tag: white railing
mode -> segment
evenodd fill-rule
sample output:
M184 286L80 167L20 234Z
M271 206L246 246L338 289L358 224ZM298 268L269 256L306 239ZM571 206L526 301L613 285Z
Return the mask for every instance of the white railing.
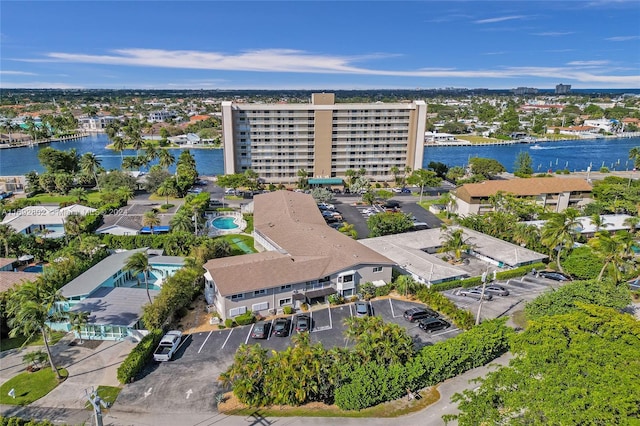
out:
M239 233L245 230L247 226L247 222L245 221L241 212L229 211L223 212L215 212L208 215L208 219L207 223L208 229L208 235L212 237L215 236L225 235ZM219 229L212 225L213 220L219 217L234 217L234 223L239 227L231 229Z

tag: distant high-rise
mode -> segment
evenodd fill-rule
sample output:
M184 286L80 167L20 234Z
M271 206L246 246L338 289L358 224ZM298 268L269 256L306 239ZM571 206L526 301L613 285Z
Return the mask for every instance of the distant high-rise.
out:
M314 93L309 104L265 104L222 102L222 113L225 174L242 173L250 168L268 183L293 183L299 179L298 171L305 170L312 178L345 178L347 170L364 168L368 177L375 180L392 180L393 176L389 171L392 167L422 169L427 106L425 102L420 100L404 103L335 103L335 95L331 93Z
M559 84L555 86L555 94L561 94L561 95L569 93L571 89L571 85Z
M539 93L537 88L525 87L519 87L511 90L516 95L522 95L535 94Z

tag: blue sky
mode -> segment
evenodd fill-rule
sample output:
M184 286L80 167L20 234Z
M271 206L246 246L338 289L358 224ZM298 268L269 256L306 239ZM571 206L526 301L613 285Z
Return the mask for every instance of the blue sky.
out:
M520 86L552 88L559 83L570 84L575 88L640 88L640 4L639 0L579 1L355 1L224 2L220 1L44 1L40 2L3 0L0 4L0 88L27 87L31 88L250 89L314 89L437 88L452 87L508 89Z

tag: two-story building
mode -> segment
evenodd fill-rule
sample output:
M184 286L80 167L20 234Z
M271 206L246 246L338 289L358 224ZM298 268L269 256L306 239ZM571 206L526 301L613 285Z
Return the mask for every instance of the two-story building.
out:
M585 179L579 178L542 177L540 178L519 178L507 180L489 180L479 183L465 184L451 191L452 201L449 206L449 211L463 217L473 214L482 214L494 210L490 202L490 197L501 191L519 197L532 199L547 210L553 212L560 212L569 207L579 207L592 201L592 187Z
M287 306L298 306L303 303L325 302L327 296L338 293L344 297L356 296L361 284L368 282L383 284L391 281L394 262L341 233L327 226L313 198L308 194L286 191L276 191L254 196L254 230L255 246L259 253L210 260L205 265L205 296L209 304L213 305L223 319L236 316L248 311L265 315Z

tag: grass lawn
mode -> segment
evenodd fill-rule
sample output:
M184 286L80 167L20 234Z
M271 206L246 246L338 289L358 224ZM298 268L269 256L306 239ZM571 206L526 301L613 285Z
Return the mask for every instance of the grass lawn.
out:
M524 310L518 310L520 311L515 311L512 316L512 319L515 324L519 327L523 329L525 329L527 325L526 315L525 314Z
M232 415L252 416L256 414L266 417L293 417L298 416L305 417L341 417L364 418L388 418L401 416L422 410L440 399L440 394L434 386L420 392L422 399L408 401L406 397L361 410L346 411L340 409L336 406L319 403L312 403L298 407L281 406L264 408L250 408L239 402L232 393L226 394L227 400L217 406L220 413Z
M156 201L162 201L164 205L167 201L167 197L165 196L160 196L154 193L149 196L149 200ZM172 201L183 200L182 198L176 198L169 196L168 199L170 204Z
M59 383L54 373L48 365L37 371L32 373L28 372L21 373L6 382L0 386L0 404L16 405L25 406L43 397L55 388ZM68 375L67 369L59 368L59 371L64 380ZM11 389L15 389L15 399L9 396L8 393Z
M0 352L3 351L14 349L21 347L24 343L26 339L24 336L18 336L16 337L8 338L0 340ZM53 345L66 335L66 332L52 332L49 339L49 344ZM28 342L25 346L44 346L44 343L41 334L37 334L32 340Z
M252 214L244 214L243 217L247 224L247 226L244 231L245 233L249 234L253 232L254 226L254 218Z
M232 251L232 255L239 255L246 254L245 250L239 247L237 243L232 240L239 240L251 249L254 254L258 251L254 249L254 241L253 237L247 235L237 234L230 234L217 237L215 239L222 239L227 241L231 245Z
M122 389L120 387L106 386L98 386L97 391L99 398L110 406L113 405L117 397ZM85 409L89 410L93 410L93 406L87 401L85 405Z
M67 202L71 202L76 201L75 197L67 195L57 195L43 194L39 194L30 198L30 199L39 201L44 204L58 203ZM100 192L96 190L87 191L86 197L88 202L100 202Z

